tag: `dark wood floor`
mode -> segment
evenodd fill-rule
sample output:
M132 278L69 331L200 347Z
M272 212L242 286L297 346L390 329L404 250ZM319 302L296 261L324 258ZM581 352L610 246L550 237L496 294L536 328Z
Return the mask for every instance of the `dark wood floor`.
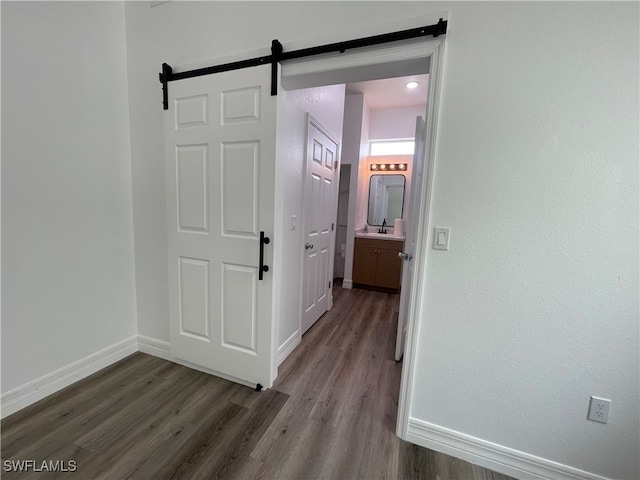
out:
M1 456L5 467L5 460L35 460L40 467L42 461L63 461L64 467L76 466L75 472L2 472L2 479L188 479L221 478L254 479L378 479L505 480L504 476L399 440L394 434L401 368L393 359L398 303L398 295L361 290L346 290L334 288L335 306L311 328L296 351L280 366L278 380L272 389L260 392L141 353L135 354L3 420Z

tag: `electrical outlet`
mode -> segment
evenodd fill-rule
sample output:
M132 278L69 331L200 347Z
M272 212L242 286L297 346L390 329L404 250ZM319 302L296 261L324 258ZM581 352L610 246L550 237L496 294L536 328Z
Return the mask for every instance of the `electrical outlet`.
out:
M597 422L604 423L608 423L608 417L611 404L611 400L597 397L591 395L590 400L589 409L587 419Z

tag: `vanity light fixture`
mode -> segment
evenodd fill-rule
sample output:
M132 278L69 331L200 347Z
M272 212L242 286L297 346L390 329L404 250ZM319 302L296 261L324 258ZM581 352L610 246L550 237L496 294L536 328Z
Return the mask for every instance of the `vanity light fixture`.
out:
M381 163L379 164L370 164L370 171L407 171L407 163L393 164Z
M414 89L418 87L419 86L419 82L415 81L410 81L406 83L406 87L409 89Z

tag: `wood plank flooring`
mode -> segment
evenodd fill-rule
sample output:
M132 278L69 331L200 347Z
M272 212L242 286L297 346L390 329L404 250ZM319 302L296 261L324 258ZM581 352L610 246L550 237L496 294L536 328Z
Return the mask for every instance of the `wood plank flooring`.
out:
M393 360L399 295L361 290L346 290L334 288L335 306L306 333L302 343L281 366L274 388L261 392L141 353L137 353L1 421L2 479L31 479L54 479L359 479L508 480L505 476L399 440L394 434L402 364ZM7 472L4 460L33 460L40 468L43 461L75 462L76 471L62 472Z

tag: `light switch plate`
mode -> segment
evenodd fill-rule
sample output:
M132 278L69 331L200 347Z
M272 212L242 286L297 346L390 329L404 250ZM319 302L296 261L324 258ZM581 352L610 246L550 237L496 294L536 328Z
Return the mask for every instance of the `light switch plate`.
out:
M449 245L450 227L435 227L434 230L433 245L433 249L440 250L449 250Z

